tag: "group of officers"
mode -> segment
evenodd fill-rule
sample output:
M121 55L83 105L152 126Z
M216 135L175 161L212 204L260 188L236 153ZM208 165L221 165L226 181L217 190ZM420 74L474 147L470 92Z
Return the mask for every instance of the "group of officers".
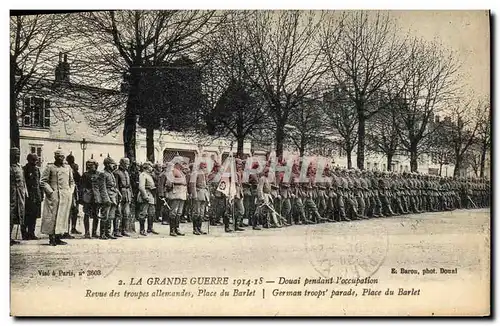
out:
M11 234L15 224L20 225L22 240L39 239L35 234L36 219L42 218L41 233L49 235L49 245L66 245L63 239L82 234L77 228L79 205L83 206L84 238L115 239L135 233L135 221L139 222L139 235L158 234L154 227L154 221L170 226L170 236L185 236L180 230L180 223L191 222L194 235L206 235L210 226L223 225L225 232L242 231L249 226L256 230L302 224L349 221L400 215L485 207L490 206L490 185L487 179L444 177L414 173L398 173L324 167L318 180L315 164L309 164L304 178L301 174L301 162L292 163L291 173L273 172L271 161L251 163L251 169L260 173L245 174L246 161L235 158L234 189L230 197L220 190L221 163L214 161L210 171L206 162L191 164L176 159L163 165L147 162L140 165L124 157L117 162L109 156L103 160L104 169L98 171L99 163L92 158L86 162L85 171L81 176L72 154L65 157L60 149L54 153L54 163L49 163L42 174L39 169L39 160L36 154L28 154L26 166L20 167L18 148L11 148ZM209 221L207 231L202 226L204 221ZM11 238L11 245L19 242ZM44 204L43 213L41 207L42 200Z

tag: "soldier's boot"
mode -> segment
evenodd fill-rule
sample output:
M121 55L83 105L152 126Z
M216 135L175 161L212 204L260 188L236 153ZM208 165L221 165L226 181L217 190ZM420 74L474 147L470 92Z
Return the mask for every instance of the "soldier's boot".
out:
M135 225L136 219L135 217L133 218L129 218L128 221L128 231L132 233L136 233L136 227Z
M85 231L84 238L89 239L90 239L90 225L89 216L84 216L84 229Z
M121 233L119 229L119 220L120 219L116 218L112 220L113 222L113 236L117 238L122 237Z
M201 235L205 235L208 233L202 230L203 219L202 217L198 217L197 225L197 229L198 231Z
M99 225L100 233L100 237L98 237L102 240L108 240L108 237L106 235L106 220L101 219Z
M351 219L347 216L345 206L341 206L340 208L339 206L339 221L351 221Z
M106 233L106 237L109 239L116 239L118 238L114 237L111 231L112 225L112 220L108 219L106 222L106 227L105 229Z
M304 224L316 224L316 222L310 219L310 212L307 212L307 215L304 211L303 221L304 219Z
M394 216L396 215L393 210L390 204L388 204L387 207L389 214L389 216Z
M55 235L51 234L53 235L49 235L49 245L54 246L56 246L57 245ZM18 244L19 242L20 241L11 240L11 245L14 244Z
M177 236L175 232L176 224L176 220L174 215L172 213L170 216L169 227L170 231L169 235L174 237Z
M315 216L318 223L323 222L324 222L328 219L322 217L317 209L313 210L313 212Z
M92 233L91 237L94 238L99 238L99 235L97 234L97 230L99 222L99 219L96 217L95 216L92 220Z
M147 235L145 228L145 219L141 218L139 221L140 231L140 235L144 236L148 236Z
M198 216L196 215L192 217L194 218L192 220L193 230L193 234L196 235L201 235L201 234L198 230Z
M76 229L77 220L78 216L76 213L73 213L71 216L71 229L70 233L73 234L78 234L78 235L82 234L81 232Z
M241 227L240 226L242 222L244 216L237 214L235 217L234 226L234 230L237 231L246 231Z
M127 218L123 218L122 220L121 229L121 236L126 237L130 237L130 236L126 231L127 227L129 224L128 220Z
M179 228L180 226L181 218L182 217L178 215L177 217L176 215L176 223L175 234L178 236L184 236L185 234L180 232Z
M351 215L352 220L358 220L362 219L360 213L359 215L358 208L357 203L356 203L353 201L350 206L351 206L351 210L352 216Z

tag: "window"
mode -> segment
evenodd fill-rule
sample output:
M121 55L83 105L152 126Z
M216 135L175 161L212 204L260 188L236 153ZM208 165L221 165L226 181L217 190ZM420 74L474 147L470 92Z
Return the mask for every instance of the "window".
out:
M43 160L42 153L42 145L32 144L30 144L30 153L36 154L38 157L40 162L44 161Z
M369 170L370 170L371 163L369 162L367 162L366 165L366 169Z
M34 97L26 97L23 101L24 109L23 126L27 127L42 128L50 128L50 101L42 98Z
M386 164L384 164L386 163L382 164L382 171L386 171Z
M403 172L403 165L400 165L400 169L399 167L400 172Z
M405 165L404 167L404 171L407 172L408 172L408 165Z
M373 165L373 169L377 171L378 171L378 163L374 163Z

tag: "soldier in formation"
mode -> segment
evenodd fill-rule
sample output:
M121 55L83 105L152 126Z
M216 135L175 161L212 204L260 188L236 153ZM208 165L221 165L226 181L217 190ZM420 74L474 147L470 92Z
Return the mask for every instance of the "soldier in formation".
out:
M28 163L23 169L19 164L19 149L12 148L11 155L11 234L14 225L20 224L22 240L37 239L35 232L36 218L42 217L41 233L48 234L50 245L67 244L60 239L70 230L76 235L75 204L83 204L85 238L116 239L135 231L135 221L139 223L140 235L159 234L154 229L155 220L169 225L171 237L183 236L179 226L186 221L192 221L193 235L204 235L203 222L208 219L211 226L221 225L223 219L225 232L243 231L245 226L251 226L253 230L303 224L332 223L433 212L490 207L490 182L485 179L444 177L414 173L398 173L383 171L364 171L325 166L319 179L316 164L310 164L306 170L305 177L301 176L302 163L294 162L290 169L291 173L284 173L285 162L280 162L280 172L272 171L270 162L262 163L252 162L251 173L245 171L246 161L235 159L235 197L229 198L217 190L221 163L215 162L210 173L205 162L189 165L177 160L161 166L147 162L141 165L126 158L119 159L119 167L109 155L103 162L104 171L98 171L99 164L92 157L86 163L86 172L79 179L78 168L73 162L71 166L64 163L64 156L61 150L55 152L54 163L48 165L41 176L37 164L38 158L33 154L28 155ZM43 215L39 210L43 199L44 203ZM13 239L10 244L19 243Z

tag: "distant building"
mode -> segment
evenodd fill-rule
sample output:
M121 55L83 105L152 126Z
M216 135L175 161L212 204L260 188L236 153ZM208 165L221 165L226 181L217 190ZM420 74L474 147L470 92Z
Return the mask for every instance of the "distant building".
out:
M18 103L21 107L23 114L19 117L21 164L29 153L36 153L41 159L42 167L53 160L53 152L60 147L66 155L72 154L75 158L75 162L80 165L81 172L85 161L92 157L101 163L108 155L116 160L124 156L123 135L123 127L119 127L110 133L104 134L92 126L85 112L85 108L68 104L68 108L62 108L64 102L56 95L64 92L64 86L76 96L81 92L109 93L115 91L89 87L70 83L70 68L66 55L60 55L59 62L55 70L55 80L41 80L35 91L31 91L21 95ZM227 155L230 149L230 139L221 138L199 137L195 139L184 134L167 132L155 131L154 135L155 153L156 161L160 163L171 160L177 154L188 157L192 160L199 154L200 150L207 155ZM146 161L146 129L137 126L136 158L140 162ZM244 153L250 155L250 143L246 142L244 146ZM57 92L53 92L54 87L63 87ZM83 147L85 147L85 160L83 156ZM236 152L236 144L232 150ZM123 109L117 106L117 110Z

